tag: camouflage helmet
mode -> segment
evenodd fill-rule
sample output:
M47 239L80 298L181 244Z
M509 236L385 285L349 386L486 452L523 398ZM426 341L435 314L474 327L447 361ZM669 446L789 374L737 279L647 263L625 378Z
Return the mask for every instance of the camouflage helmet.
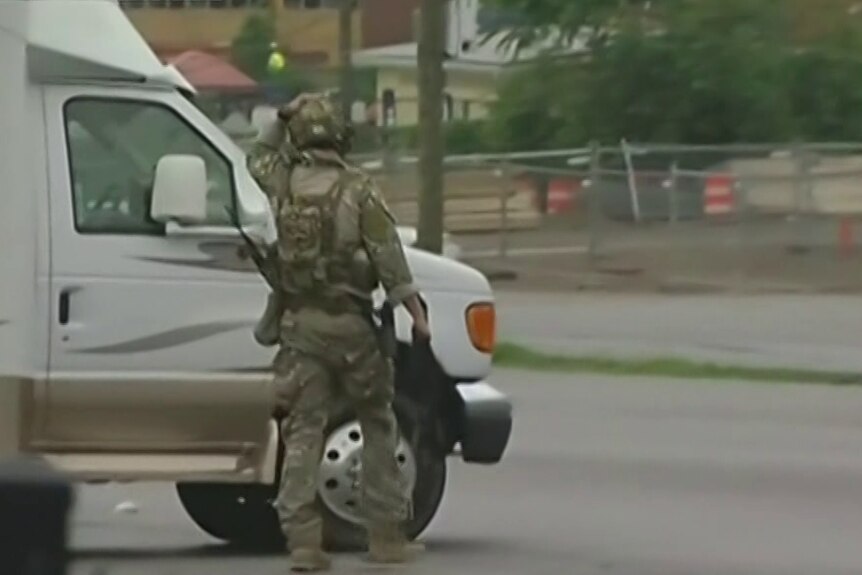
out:
M327 147L333 147L339 150L346 148L350 135L350 130L343 120L340 107L334 103L329 95L324 94L315 96L305 103L289 120L288 127L293 144L300 149Z

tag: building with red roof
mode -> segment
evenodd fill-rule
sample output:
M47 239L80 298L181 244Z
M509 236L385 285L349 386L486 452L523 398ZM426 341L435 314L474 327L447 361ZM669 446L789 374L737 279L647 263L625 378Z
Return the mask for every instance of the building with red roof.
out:
M258 89L257 82L228 62L212 54L195 50L189 50L169 59L168 63L174 65L195 89L201 92L237 93L255 93Z

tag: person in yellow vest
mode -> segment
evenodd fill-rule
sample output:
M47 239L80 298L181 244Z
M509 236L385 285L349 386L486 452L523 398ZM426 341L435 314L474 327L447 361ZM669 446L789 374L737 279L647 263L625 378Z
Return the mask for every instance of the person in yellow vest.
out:
M286 65L286 58L278 48L277 43L272 43L270 46L271 53L269 57L267 66L268 70L271 74L277 74L283 71Z

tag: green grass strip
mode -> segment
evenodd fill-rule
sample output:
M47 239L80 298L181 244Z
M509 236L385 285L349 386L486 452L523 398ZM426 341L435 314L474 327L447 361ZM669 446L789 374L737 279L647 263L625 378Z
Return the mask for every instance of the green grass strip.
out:
M574 373L588 373L605 375L655 377L687 379L722 380L786 383L815 383L837 385L862 384L862 373L857 373L765 367L754 367L705 363L676 358L622 359L597 356L583 356L545 353L514 343L503 343L497 346L493 362L498 367L549 372Z

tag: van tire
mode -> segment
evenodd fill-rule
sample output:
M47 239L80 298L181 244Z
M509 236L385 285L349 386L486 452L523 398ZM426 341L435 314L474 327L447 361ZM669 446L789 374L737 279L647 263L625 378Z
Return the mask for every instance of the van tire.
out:
M255 485L212 483L178 483L177 490L180 500L187 513L197 526L213 537L238 547L266 551L284 548L284 540L280 532L277 514L271 504L276 492L275 487L266 485Z
M416 403L403 396L398 396L393 406L402 436L406 438L412 448L416 463L417 471L413 494L413 516L405 525L406 534L411 540L416 538L426 529L437 513L444 495L447 476L446 457L438 447L434 437L433 425L422 425L421 412ZM334 551L360 551L367 548L367 533L363 527L341 519L320 502L318 498L324 521L324 541L327 548ZM330 432L350 420L346 417L333 422Z
M179 499L192 520L204 531L215 538L239 547L260 550L284 549L286 543L281 532L277 515L272 505L277 493L277 485L256 485L188 482L176 484ZM398 397L394 406L401 430L413 449L417 468L417 475L413 495L414 516L406 525L407 536L414 540L425 530L438 511L445 489L447 470L445 455L436 446L431 429L422 430L420 411L412 401ZM344 520L333 513L318 499L324 522L325 547L334 551L357 551L367 548L367 535L362 527ZM348 421L348 418L337 418L329 425L327 435Z

